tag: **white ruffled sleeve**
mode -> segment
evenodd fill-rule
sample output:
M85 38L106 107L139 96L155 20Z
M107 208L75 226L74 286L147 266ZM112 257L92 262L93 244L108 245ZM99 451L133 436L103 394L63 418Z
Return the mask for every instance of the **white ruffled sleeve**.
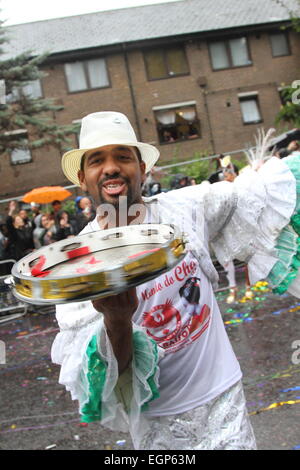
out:
M53 362L61 365L59 381L71 394L72 399L79 401L79 412L84 422L100 421L100 423L110 429L125 432L135 429L135 435L137 427L141 425L141 413L148 403L158 396L159 380L159 370L158 363L164 352L147 335L142 328L133 325L133 358L130 368L119 377L118 370L118 364L113 352L103 321L103 317L93 307L90 301L66 304L57 306L57 319L61 330L53 342L51 353Z
M280 232L289 222L294 211L296 203L296 182L293 174L283 160L274 157L269 160L257 171L246 169L233 183L217 183L211 186L211 189L206 198L212 205L215 197L224 194L224 206L226 206L226 201L230 201L231 211L224 226L219 228L218 233L214 233L211 244L219 262L223 265L234 259L238 259L247 263L249 272L250 282L254 283L261 279L265 279L278 259L276 255L275 244ZM225 194L229 189L229 184L233 195L229 196ZM221 188L226 184L227 188L226 192ZM220 204L220 214L222 214L222 204ZM206 213L210 213L207 207Z

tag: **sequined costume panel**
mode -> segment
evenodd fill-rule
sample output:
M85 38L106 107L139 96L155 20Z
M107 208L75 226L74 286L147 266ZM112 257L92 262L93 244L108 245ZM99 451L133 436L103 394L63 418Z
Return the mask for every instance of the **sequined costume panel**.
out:
M141 438L139 443L135 440L139 450L256 450L256 443L253 431L247 411L243 389L241 381L239 382L214 399L203 405L190 411L176 415L170 416L147 418L147 430Z

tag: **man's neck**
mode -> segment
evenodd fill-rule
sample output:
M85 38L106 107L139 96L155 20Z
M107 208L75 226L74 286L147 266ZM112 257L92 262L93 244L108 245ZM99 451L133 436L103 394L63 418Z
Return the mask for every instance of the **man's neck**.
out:
M106 210L102 216L101 211L101 207L100 205L97 211L98 214L97 219L99 225L102 230L119 227L131 225L136 225L144 223L146 216L147 209L145 204L142 200L140 203L136 203L127 208L118 208L111 211L110 213Z

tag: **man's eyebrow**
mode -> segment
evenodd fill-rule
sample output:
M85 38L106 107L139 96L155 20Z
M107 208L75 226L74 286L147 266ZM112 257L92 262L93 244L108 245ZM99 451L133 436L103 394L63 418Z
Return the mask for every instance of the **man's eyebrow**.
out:
M101 150L97 150L89 155L88 156L88 160L96 156L100 156L104 154L106 152ZM129 153L131 152L131 148L129 147L123 146L119 146L115 148L114 147L113 151L127 151Z

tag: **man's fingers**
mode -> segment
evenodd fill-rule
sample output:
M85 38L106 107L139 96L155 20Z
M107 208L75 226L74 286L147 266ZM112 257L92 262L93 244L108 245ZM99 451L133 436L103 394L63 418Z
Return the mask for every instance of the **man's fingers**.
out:
M137 308L138 304L138 299L135 286L125 291L118 294L103 298L95 299L97 300L92 301L94 307L97 310L101 311L101 309L106 310L114 309L122 307L125 311L127 307L133 307Z

